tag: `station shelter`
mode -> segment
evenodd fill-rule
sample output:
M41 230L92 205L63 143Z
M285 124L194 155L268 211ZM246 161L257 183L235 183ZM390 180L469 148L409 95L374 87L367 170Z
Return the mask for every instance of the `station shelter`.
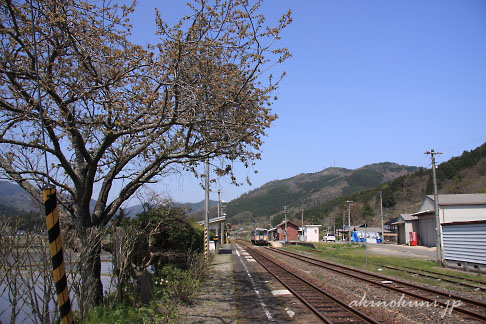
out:
M299 237L299 229L300 229L298 225L292 222L287 220L282 222L278 225L276 227L278 235L278 240L283 241L285 237L285 231L287 231L287 241L298 241Z
M222 243L226 242L226 234L224 228L225 220L226 216L220 216L222 217L218 217L209 219L209 231L213 230L215 233L219 238ZM205 222L200 220L199 224L203 226Z
M319 242L319 239L320 235L319 230L322 225L305 225L304 228L304 235L303 233L304 241L307 242Z

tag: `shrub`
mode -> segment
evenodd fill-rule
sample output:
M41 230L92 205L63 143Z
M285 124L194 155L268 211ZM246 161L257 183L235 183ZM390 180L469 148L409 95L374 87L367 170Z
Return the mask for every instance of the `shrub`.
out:
M159 288L155 290L157 295L167 298L171 300L175 300L186 303L190 302L191 298L198 292L200 284L200 280L196 278L190 270L182 270L171 265L166 265L160 270L158 278L154 280L154 285Z
M127 305L117 305L112 307L108 306L108 307L99 306L92 309L87 313L84 319L78 323L85 324L137 324L160 323L164 321L163 317L155 311L154 307L141 307L137 308Z

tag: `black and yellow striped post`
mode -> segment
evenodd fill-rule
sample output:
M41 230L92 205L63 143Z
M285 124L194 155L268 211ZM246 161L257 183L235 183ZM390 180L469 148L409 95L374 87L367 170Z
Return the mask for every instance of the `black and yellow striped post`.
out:
M43 195L46 214L46 224L47 224L50 252L53 268L53 273L56 290L58 304L60 311L61 324L69 324L73 323L73 318L67 283L67 279L63 257L62 241L59 220L59 216L57 206L56 190L54 187L51 187L43 189Z
M207 261L208 257L209 242L208 233L208 229L206 226L204 229L204 257Z

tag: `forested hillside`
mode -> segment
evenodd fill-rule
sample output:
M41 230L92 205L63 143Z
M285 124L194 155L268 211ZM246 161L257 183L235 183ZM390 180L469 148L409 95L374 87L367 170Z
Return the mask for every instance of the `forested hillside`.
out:
M245 222L254 223L263 222L268 224L270 220L274 223L279 219L285 205L289 207L291 211L304 208L308 209L337 197L350 194L374 187L391 180L418 170L416 167L403 166L387 162L369 165L355 170L350 170L342 168L329 168L317 173L307 174L301 174L288 179L273 181L230 202L227 209L229 221L236 224Z
M284 218L283 205L289 206L289 218L300 222L303 210L305 223L325 224L328 222L342 227L343 214L347 215L346 200L355 201L351 206L352 223L367 223L371 226L380 224L380 191L382 196L385 220L391 219L402 213L411 213L416 212L425 195L433 193L432 173L430 169L405 167L389 163L381 163L353 171L344 169L331 168L315 174L299 175L289 179L271 182L231 202L228 209L229 221L238 224L260 225L265 226L278 224ZM440 194L467 193L486 193L486 143L474 150L464 152L461 156L453 158L437 166L438 190ZM401 172L399 176L393 177Z
M384 212L386 221L395 217L402 213L415 213L426 194L433 194L433 186L432 173L430 169L420 169L414 173L400 177L374 188L335 198L325 203L314 206L305 211L306 218L318 220L323 223L328 219L337 226L342 226L343 213L347 215L347 207L344 202L350 200L356 202L351 207L352 223L367 223L371 225L380 225L380 202L379 198L381 190ZM486 144L483 145L471 151L466 151L461 155L437 166L438 190L439 194L486 193ZM294 211L293 218L300 216L300 211Z
M16 184L11 183L3 181L0 181L0 205L3 205L5 207L0 207L0 211L4 208L8 207L11 212L16 210L21 211L31 211L36 209L36 205L31 198L21 187Z
M352 222L376 225L380 224L380 190L382 195L385 220L394 218L401 213L414 213L426 194L433 194L433 184L430 169L404 166L392 163L379 163L352 170L341 168L329 168L313 174L301 174L288 179L272 181L228 203L226 210L228 222L234 224L256 224L266 227L277 224L284 218L283 207L287 205L289 209L288 218L300 221L303 210L306 223L324 224L328 221L337 226L342 226L343 213L347 214L347 207L344 202L350 200L355 202L351 207ZM437 172L439 193L445 194L456 193L486 193L486 143L474 150L465 152L460 156L438 165ZM28 201L22 189L16 185L0 181L0 216L19 216L28 228L33 215L34 204ZM199 203L187 207L194 218L201 220L204 214ZM218 202L210 201L211 217L215 217L217 213L215 207Z

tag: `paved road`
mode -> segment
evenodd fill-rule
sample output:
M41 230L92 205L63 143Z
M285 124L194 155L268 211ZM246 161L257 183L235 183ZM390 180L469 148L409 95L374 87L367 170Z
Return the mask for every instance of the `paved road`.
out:
M368 243L369 252L373 254L377 254L398 256L418 258L433 260L435 260L436 256L436 247L413 246L390 244L384 244Z

